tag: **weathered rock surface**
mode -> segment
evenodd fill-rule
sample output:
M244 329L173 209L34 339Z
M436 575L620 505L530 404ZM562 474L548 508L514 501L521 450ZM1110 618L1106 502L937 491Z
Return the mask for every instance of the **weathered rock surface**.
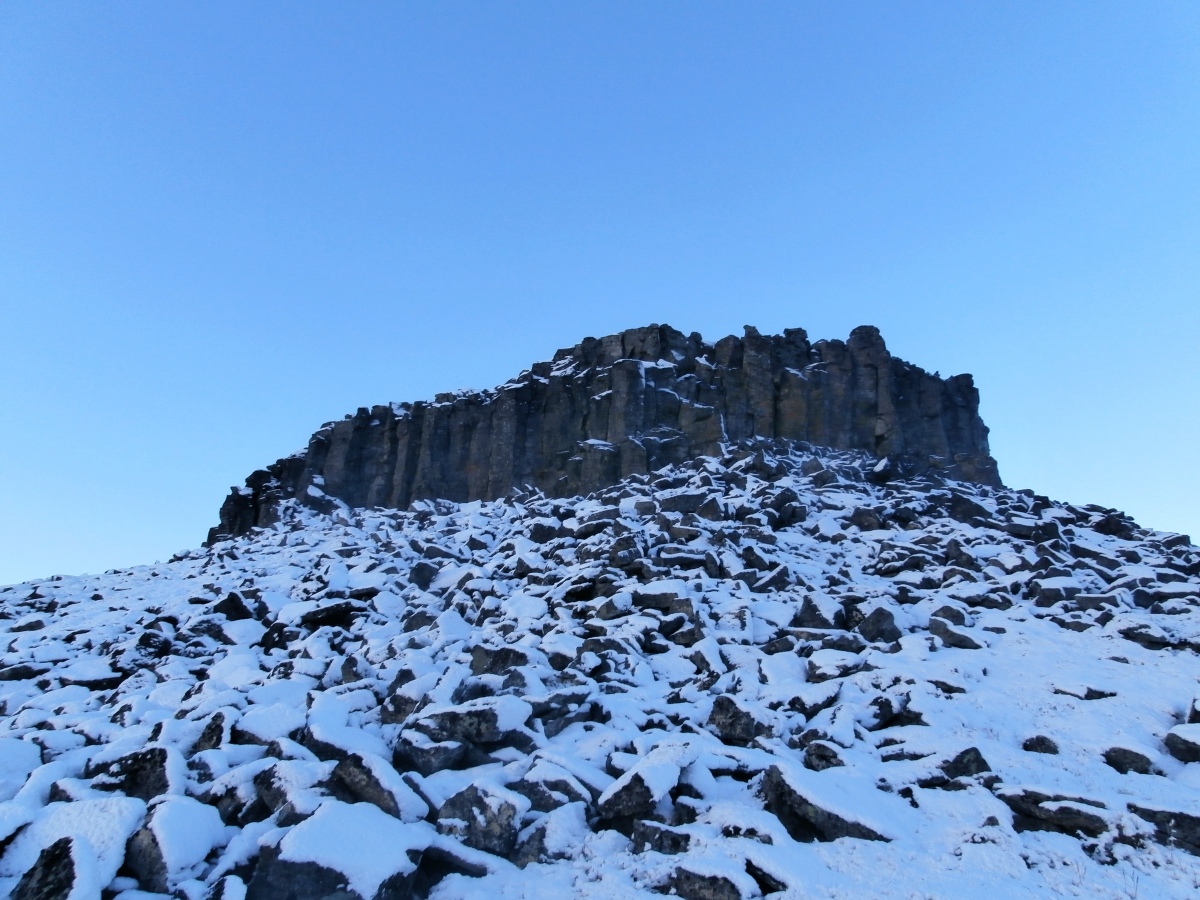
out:
M441 498L459 502L502 497L527 485L559 498L599 490L629 475L719 452L722 444L754 438L783 438L835 449L863 450L889 460L875 475L882 478L934 469L947 477L999 486L998 469L989 453L986 428L978 414L978 393L969 374L945 379L891 356L876 328L857 327L846 341L810 341L803 329L788 329L781 335L762 335L753 328L708 345L698 334L685 335L668 326L651 325L598 339L588 338L493 390L439 395L434 400L364 408L315 432L306 449L255 472L228 496L209 543L276 522L279 502L292 496L321 510L333 497L353 507L407 508L413 500Z

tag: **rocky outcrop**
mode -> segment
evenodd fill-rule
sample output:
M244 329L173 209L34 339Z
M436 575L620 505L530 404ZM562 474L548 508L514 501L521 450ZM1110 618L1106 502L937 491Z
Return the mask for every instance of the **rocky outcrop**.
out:
M753 328L710 344L667 326L653 325L598 339L588 338L493 390L438 395L433 401L376 406L320 428L303 451L256 472L228 495L209 543L275 523L281 500L294 497L319 509L333 497L353 507L407 508L413 500L441 498L460 502L496 498L530 486L552 497L587 494L626 477L721 451L722 445L753 438L787 439L830 448L869 451L908 475L933 468L954 479L1000 486L997 465L988 452L987 429L978 414L978 393L969 374L944 379L891 356L876 328L857 327L846 341L810 341L801 328L766 337Z

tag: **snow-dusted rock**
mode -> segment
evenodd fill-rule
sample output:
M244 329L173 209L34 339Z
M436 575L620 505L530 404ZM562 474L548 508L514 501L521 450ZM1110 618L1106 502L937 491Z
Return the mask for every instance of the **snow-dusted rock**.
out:
M877 470L877 460L785 443L756 443L628 479L593 496L562 499L531 494L485 503L422 503L405 512L283 504L271 527L154 566L0 589L0 895L61 896L150 890L216 898L450 896L707 896L732 891L745 898L797 890L852 896L1070 893L1075 878L1095 897L1189 896L1200 873L1200 786L1190 748L1197 726L1195 660L1200 647L1200 554L1181 538L1144 530L1112 511L1060 504L1030 494Z

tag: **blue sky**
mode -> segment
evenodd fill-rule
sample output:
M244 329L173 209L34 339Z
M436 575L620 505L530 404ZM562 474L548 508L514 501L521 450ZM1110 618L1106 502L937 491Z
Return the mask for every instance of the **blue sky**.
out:
M846 336L856 324L878 324L892 351L932 371L974 373L1002 475L1010 485L1127 510L1146 525L1200 535L1200 403L1200 6L1193 3L279 3L0 4L0 512L0 582L150 562L201 541L231 483L302 445L317 426L364 405L495 384L582 338L658 321L714 339L753 323L764 331L804 326L813 338Z

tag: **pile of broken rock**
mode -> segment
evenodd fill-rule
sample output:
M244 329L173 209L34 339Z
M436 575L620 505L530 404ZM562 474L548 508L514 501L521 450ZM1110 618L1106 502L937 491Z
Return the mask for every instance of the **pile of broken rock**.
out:
M89 897L292 900L557 896L727 898L1078 894L1091 897L1192 897L1200 884L1200 710L1195 703L1200 642L1200 555L1184 537L1144 530L1118 512L936 477L891 479L885 462L796 444L761 442L643 476L580 499L548 499L536 494L478 503L419 502L408 512L335 508L329 516L286 502L276 525L153 566L0 588L0 892L22 900Z

